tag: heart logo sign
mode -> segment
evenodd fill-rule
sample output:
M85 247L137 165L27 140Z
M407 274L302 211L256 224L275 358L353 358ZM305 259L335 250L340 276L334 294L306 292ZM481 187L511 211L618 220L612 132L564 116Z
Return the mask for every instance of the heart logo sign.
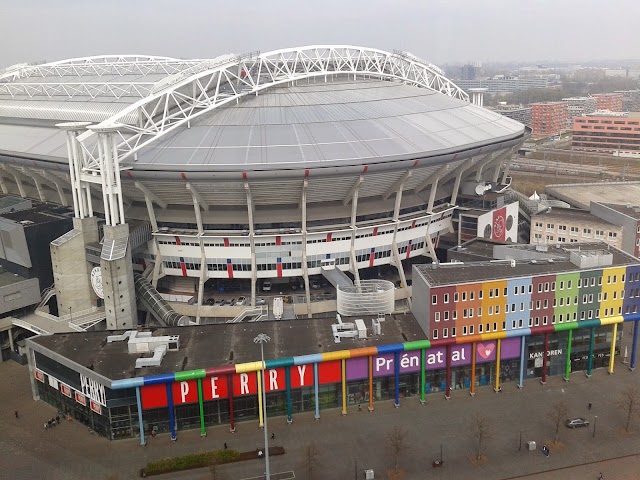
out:
M477 353L484 359L486 359L490 358L495 348L495 344L491 343L492 344L488 344L478 343L477 348Z

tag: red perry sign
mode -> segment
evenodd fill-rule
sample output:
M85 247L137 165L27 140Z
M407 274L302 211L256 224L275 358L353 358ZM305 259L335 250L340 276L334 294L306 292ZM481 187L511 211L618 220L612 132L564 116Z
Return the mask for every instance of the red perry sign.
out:
M203 400L208 401L228 398L230 388L227 376L213 376L202 379ZM141 400L143 409L159 408L168 406L166 384L147 385L141 388ZM173 403L177 405L198 402L197 379L171 383L171 392ZM257 394L258 388L256 371L232 375L233 397ZM291 388L309 387L313 385L313 365L299 365L291 368ZM283 391L286 387L285 368L276 368L266 370L265 381L265 388L266 392ZM340 366L339 362L328 362L319 365L319 383L332 383L340 381Z

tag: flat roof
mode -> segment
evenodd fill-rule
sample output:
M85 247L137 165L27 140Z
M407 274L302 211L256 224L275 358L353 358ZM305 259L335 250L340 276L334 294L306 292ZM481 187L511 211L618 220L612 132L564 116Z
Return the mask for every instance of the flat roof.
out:
M576 220L587 221L594 223L599 223L605 225L612 225L611 223L596 216L587 210L572 208L553 207L549 210L543 210L532 215L532 217L546 217L550 219L555 218L559 218Z
M3 270L0 266L0 287L4 287L10 285L27 280L28 279L16 274Z
M594 202L603 205L611 209L620 213L628 216L636 220L640 220L640 206L638 205L627 204L623 205L617 204L613 204L601 202Z
M404 342L428 339L412 315L388 315L381 324L382 335L362 339L342 339L340 344L334 342L331 325L337 323L335 318L307 319L193 326L153 329L153 336L179 335L180 347L178 351L167 352L160 366L135 369L135 359L148 355L128 354L127 341L106 343L107 336L123 332L82 332L33 337L32 341L52 351L109 379L114 380L252 362L260 360L260 348L252 341L259 333L266 333L272 340L264 345L265 360ZM361 317L366 323L370 333L371 317ZM355 321L343 318L344 322Z
M549 195L557 199L565 201L575 207L588 210L592 201L596 200L601 203L625 205L632 199L636 199L640 198L640 181L628 181L626 182L597 182L577 184L562 184L546 185L545 192Z
M415 269L425 280L431 286L438 286L512 278L544 275L568 272L579 271L579 267L570 261L570 251L606 251L614 256L611 266L640 265L640 260L612 247L610 248L604 243L568 243L558 245L545 245L546 251L543 253L547 260L536 259L534 264L531 259L525 260L516 260L513 268L508 260L500 262L494 261L487 261L464 263L414 265ZM520 250L528 250L535 254L537 245L519 245L513 244L508 247ZM595 270L603 267L590 267L584 270ZM552 258L552 263L547 259Z

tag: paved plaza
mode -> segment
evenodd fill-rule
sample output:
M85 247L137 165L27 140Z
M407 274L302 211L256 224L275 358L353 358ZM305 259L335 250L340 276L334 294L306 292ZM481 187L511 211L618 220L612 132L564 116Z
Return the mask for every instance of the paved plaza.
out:
M632 372L617 358L615 374L610 376L605 369L596 370L590 379L580 372L572 373L570 383L559 377L550 377L546 386L535 380L527 381L521 391L512 383L504 384L502 393L495 393L491 387L480 387L473 399L466 390L453 391L449 402L440 394L427 395L425 406L415 397L401 399L401 408L394 408L392 401L377 402L373 413L351 407L344 418L339 409L321 410L321 420L315 420L312 412L296 415L292 425L287 425L285 417L274 417L269 420L269 431L275 433L274 444L284 446L287 454L272 458L272 472L284 472L282 478L292 478L287 472L294 472L296 478L306 478L303 451L313 441L319 450L319 464L314 479L354 479L357 461L358 478L364 478L364 469L374 469L377 478L386 478L385 473L393 464L385 436L397 424L407 429L407 448L401 453L400 466L406 472L404 479L522 479L532 480L595 478L603 471L606 480L639 478L640 465L640 417L633 421L631 434L624 433L625 414L615 406L625 385L640 385L640 372ZM255 422L237 423L237 433L230 434L227 426L209 428L207 438L201 438L198 430L178 433L178 441L171 442L168 434L150 438L145 448L135 439L111 442L91 433L78 422L66 422L46 431L42 424L57 413L51 406L32 401L27 368L10 361L0 364L2 414L0 418L0 477L14 479L130 479L150 460L209 449L222 448L224 443L243 452L261 446L262 432ZM567 402L571 416L584 415L591 421L598 416L595 437L592 427L571 430L561 427L559 447L550 444L555 430L549 417L550 406L561 398ZM472 418L477 411L489 418L492 434L486 445L486 462L480 465L473 464L474 438L470 433ZM219 471L226 480L238 480L260 476L264 463L257 460L219 467ZM156 478L189 479L211 478L205 469ZM433 469L430 463L438 457L443 444L445 467ZM529 453L524 444L528 440L536 440L539 449ZM543 443L551 446L551 454L547 459L540 450ZM519 451L520 432L524 445ZM16 408L21 416L17 420L14 415ZM589 401L594 405L590 412L587 407Z

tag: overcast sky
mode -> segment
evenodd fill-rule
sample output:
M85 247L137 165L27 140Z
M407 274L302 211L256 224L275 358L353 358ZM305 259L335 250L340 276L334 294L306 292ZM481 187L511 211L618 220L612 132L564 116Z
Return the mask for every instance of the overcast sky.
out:
M150 54L180 57L209 58L225 53L238 53L314 44L350 44L381 48L387 50L402 49L434 63L462 61L523 61L613 59L640 58L640 30L636 22L640 15L640 0L291 0L0 0L0 65L102 54Z

